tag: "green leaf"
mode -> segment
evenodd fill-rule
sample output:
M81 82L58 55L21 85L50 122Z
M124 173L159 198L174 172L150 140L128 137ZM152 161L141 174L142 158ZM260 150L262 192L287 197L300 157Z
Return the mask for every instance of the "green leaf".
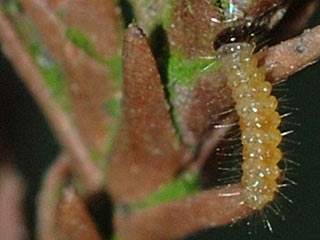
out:
M187 172L174 179L169 183L163 186L156 192L152 194L146 198L140 201L135 202L130 206L135 210L147 208L159 204L169 202L174 200L181 199L199 192L200 188L197 183L198 183L198 178L199 176L197 172Z

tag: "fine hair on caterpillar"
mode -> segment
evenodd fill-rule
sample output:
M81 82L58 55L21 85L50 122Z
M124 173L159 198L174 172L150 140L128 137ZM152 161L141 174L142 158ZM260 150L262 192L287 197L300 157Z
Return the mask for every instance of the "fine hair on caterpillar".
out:
M213 153L218 159L222 159L218 165L219 172L223 172L226 177L218 178L218 184L233 184L240 181L241 191L236 193L227 191L222 197L230 197L240 194L243 200L241 204L245 205L255 212L253 219L257 216L261 219L265 227L272 231L272 226L267 216L272 213L284 219L277 199L283 198L288 201L292 202L283 192L283 188L296 183L287 177L290 171L289 164L294 163L290 158L286 150L282 146L289 141L285 137L293 132L291 128L287 129L280 129L280 125L297 125L287 119L293 110L281 103L286 100L283 94L283 89L278 89L279 101L274 95L273 86L282 84L267 82L265 69L259 66L256 54L269 41L268 34L272 28L271 19L283 6L282 4L275 5L262 14L253 18L246 14L246 7L239 5L239 1L216 1L216 6L221 9L221 23L225 24L226 28L216 36L213 46L216 52L212 58L220 62L219 71L227 77L226 84L230 89L234 105L234 112L228 111L228 116L223 115L227 120L214 123L213 129L227 128L229 132L221 139L221 143ZM283 108L285 113L279 112ZM234 122L229 120L234 118ZM204 71L210 68L206 67Z
M284 160L286 153L279 147L282 142L284 137L293 132L289 129L282 132L279 129L281 121L291 115L291 113L278 114L278 100L271 94L272 88L272 84L265 79L265 73L264 69L258 66L258 60L254 53L255 45L243 42L222 45L217 51L216 57L221 63L221 71L227 75L227 86L231 89L237 115L239 129L234 129L232 134L221 141L232 140L232 145L228 147L231 152L230 154L223 148L218 148L215 153L225 158L222 165L218 166L219 170L233 173L230 177L221 180L226 184L235 183L240 177L241 181L242 189L240 193L243 197L243 203L257 212L266 227L272 232L271 225L266 213L271 212L281 216L281 209L275 201L277 197L282 197L291 202L282 192L282 188L295 183L285 176L288 171L287 165L291 161L282 161L281 166L279 161ZM222 123L214 128L227 127L234 127L233 123L226 125ZM224 196L231 196L229 192Z

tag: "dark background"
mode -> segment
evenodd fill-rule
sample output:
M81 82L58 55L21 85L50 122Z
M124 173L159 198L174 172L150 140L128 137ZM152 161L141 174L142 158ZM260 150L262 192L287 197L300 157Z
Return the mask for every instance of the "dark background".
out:
M248 221L258 227L248 227L243 222L231 227L216 228L199 233L187 239L190 240L233 239L261 239L306 240L319 239L320 233L320 182L320 130L318 124L320 120L320 61L289 78L285 86L290 99L286 105L299 109L294 116L294 123L301 123L301 126L291 126L296 132L291 139L300 142L300 146L288 143L287 149L294 149L293 158L302 166L293 168L293 175L289 176L298 182L298 186L293 186L285 193L295 202L292 204L282 199L277 202L283 207L282 214L286 217L285 221L271 214L267 214L274 229L273 233L268 232L263 226L261 218L252 219ZM57 155L59 151L59 147L39 108L28 93L3 55L0 55L0 118L2 138L6 148L14 151L13 163L18 169L27 183L27 192L25 202L27 223L30 230L31 239L34 239L34 226L35 198L41 183L41 179L47 168ZM320 23L320 11L310 22L310 27ZM248 234L249 230L254 232L256 228L256 233Z

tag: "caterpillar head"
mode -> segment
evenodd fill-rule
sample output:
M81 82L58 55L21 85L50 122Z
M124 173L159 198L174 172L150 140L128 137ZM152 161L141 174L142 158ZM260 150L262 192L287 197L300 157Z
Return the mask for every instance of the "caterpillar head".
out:
M216 55L217 60L220 60L225 61L228 59L233 62L232 66L234 66L241 61L246 59L247 57L252 55L255 49L255 45L254 44L250 44L246 42L242 42L240 43L231 43L223 45L217 50Z

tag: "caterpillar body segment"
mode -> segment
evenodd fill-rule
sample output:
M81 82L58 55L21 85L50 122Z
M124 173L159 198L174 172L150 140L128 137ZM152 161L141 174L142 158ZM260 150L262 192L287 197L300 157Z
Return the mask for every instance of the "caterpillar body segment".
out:
M247 43L233 43L221 46L217 52L217 57L221 62L222 70L227 74L228 78L227 84L232 91L232 97L235 103L235 108L239 118L239 124L241 132L242 154L243 159L242 168L243 174L241 180L243 187L243 194L245 203L253 209L258 210L263 209L265 205L273 201L278 190L278 181L281 171L278 164L282 157L282 152L278 146L282 140L281 132L278 129L281 119L281 117L277 111L278 101L271 93L272 87L271 83L265 80L265 71L258 67L258 60L253 54L255 45Z

